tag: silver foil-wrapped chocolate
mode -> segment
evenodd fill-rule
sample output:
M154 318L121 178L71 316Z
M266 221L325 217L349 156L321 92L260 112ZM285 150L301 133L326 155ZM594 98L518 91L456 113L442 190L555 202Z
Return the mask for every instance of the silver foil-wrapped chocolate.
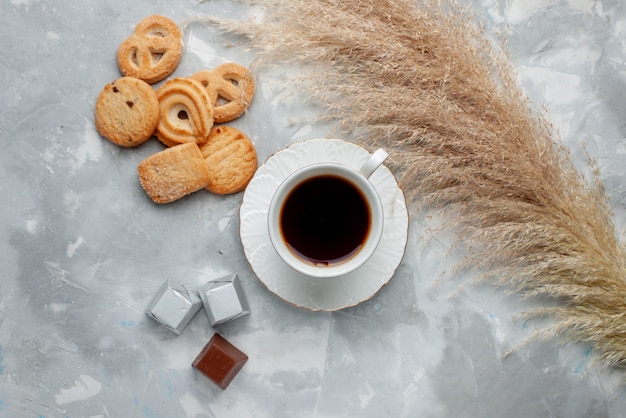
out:
M194 288L198 293L202 301L203 306L209 319L211 326L223 323L240 317L250 313L250 309L237 273L233 273L210 281L200 286Z
M192 290L187 289L183 284L174 282L170 280L166 280L150 302L146 309L146 314L154 319L177 334L180 334L194 316L202 308L202 301L199 296Z

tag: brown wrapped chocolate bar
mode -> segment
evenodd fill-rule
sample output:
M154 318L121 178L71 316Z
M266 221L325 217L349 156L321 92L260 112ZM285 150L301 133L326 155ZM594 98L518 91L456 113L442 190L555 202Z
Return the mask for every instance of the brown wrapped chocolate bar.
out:
M222 389L226 389L248 359L248 356L233 345L220 335L216 333L195 359L192 364L192 366L211 380Z

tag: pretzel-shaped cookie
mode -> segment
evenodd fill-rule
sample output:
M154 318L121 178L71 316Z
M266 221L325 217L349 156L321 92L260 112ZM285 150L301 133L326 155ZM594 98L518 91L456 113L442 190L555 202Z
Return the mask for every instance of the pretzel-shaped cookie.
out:
M168 147L190 142L201 144L207 140L213 125L213 108L211 99L202 84L190 78L173 78L164 83L157 91L157 97L159 101L160 113L160 119L156 133L158 139Z
M152 15L144 19L137 25L133 34L122 42L118 49L117 56L118 67L123 74L141 79L151 84L155 83L172 74L180 61L182 53L182 35L178 27L171 19L158 15Z
M191 78L201 82L206 89L213 100L214 110L214 119L216 123L222 123L231 121L242 115L249 106L252 101L255 90L255 83L249 71L244 67L235 63L226 63L219 66L212 71L206 70L200 71L194 74Z

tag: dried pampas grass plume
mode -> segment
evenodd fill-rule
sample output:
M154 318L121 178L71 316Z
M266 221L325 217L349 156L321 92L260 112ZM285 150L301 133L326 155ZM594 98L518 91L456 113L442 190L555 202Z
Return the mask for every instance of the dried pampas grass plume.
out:
M555 322L550 334L562 334L570 340L592 343L605 366L626 366L626 279L625 251L616 238L605 193L599 181L587 182L572 165L567 150L555 140L553 131L543 114L533 108L517 86L515 73L506 55L490 44L472 14L452 1L370 0L289 0L261 2L269 8L267 21L259 23L225 21L209 18L203 21L244 37L250 45L260 50L259 62L273 61L312 64L315 70L310 79L314 99L353 133L359 133L368 147L382 146L390 151L393 168L415 203L424 204L444 212L461 240L468 245L470 256L465 267L479 269L495 283L512 288L524 297L547 297L558 303L534 313L551 316Z

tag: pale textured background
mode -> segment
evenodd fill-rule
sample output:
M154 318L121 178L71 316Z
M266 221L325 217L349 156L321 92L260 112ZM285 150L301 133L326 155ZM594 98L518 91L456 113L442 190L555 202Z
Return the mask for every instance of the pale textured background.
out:
M0 5L0 95L0 417L488 417L621 417L626 412L626 393L620 383L623 372L598 370L592 347L577 344L560 346L561 339L528 343L503 360L503 353L521 343L542 323L516 321L513 316L541 303L521 300L488 286L469 286L467 272L449 275L460 254L448 252L452 237L425 233L440 221L413 211L406 257L390 284L370 301L336 313L312 313L289 306L268 293L249 268L238 237L238 209L242 195L222 197L200 192L168 206L153 206L135 177L138 162L162 148L155 139L135 150L120 149L99 137L93 125L93 104L103 85L119 76L114 57L118 45L144 16L159 12L181 23L189 17L205 14L235 17L260 14L259 9L228 1L67 1L1 0ZM494 39L509 38L508 47L522 83L533 102L548 107L550 117L581 170L586 171L584 150L597 159L615 214L618 235L623 241L626 219L624 182L626 69L626 6L620 1L475 0L472 5ZM232 271L239 272L253 314L212 329L202 314L179 337L150 320L142 311L165 278L200 281ZM330 128L312 123L313 110L284 83L286 75L278 68L258 74L256 99L248 113L232 124L247 133L256 145L260 162L291 142L330 134ZM231 44L231 40L198 24L185 29L184 57L175 75L185 75L229 61L251 64L255 53ZM251 357L226 392L193 371L189 364L216 330Z

